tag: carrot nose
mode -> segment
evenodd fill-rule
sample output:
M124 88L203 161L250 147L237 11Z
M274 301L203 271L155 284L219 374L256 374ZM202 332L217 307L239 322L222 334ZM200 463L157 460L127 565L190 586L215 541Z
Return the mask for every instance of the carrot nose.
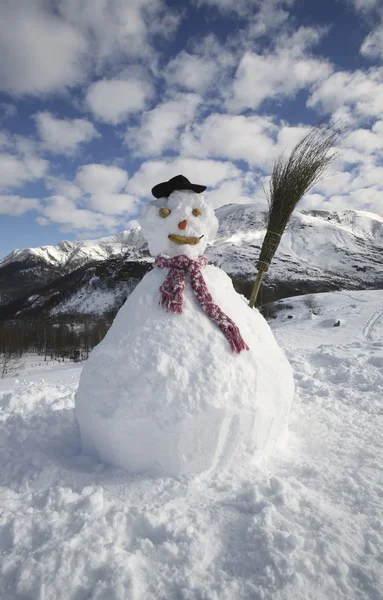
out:
M178 224L178 228L182 230L184 230L186 228L187 224L187 220L184 220Z

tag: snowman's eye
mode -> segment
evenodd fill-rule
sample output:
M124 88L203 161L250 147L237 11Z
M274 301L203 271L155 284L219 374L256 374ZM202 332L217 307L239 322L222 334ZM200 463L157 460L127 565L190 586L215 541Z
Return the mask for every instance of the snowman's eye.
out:
M195 208L194 210L193 208L192 214L197 217L198 216L200 216L202 214L200 209L199 208Z
M165 218L169 216L171 212L171 210L167 208L161 208L159 211L159 216L163 218Z

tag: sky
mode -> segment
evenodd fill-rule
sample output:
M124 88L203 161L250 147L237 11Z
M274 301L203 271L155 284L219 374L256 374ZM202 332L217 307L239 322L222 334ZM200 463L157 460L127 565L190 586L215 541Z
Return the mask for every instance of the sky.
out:
M205 195L215 208L230 203L251 203L266 208L264 189L276 158L291 150L308 130L320 121L345 127L337 157L325 178L302 199L301 209L365 210L383 215L383 1L375 0L143 0L0 0L0 258L14 249L53 244L61 240L92 239L107 236L136 226L143 203L150 201L152 186L179 174L208 187Z

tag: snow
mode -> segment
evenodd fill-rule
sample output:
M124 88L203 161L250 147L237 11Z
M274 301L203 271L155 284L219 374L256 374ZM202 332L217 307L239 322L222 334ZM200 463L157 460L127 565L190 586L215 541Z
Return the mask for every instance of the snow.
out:
M290 600L381 600L383 585L382 557L383 553L382 399L383 389L383 291L322 294L315 296L317 316L311 314L303 298L285 300L292 308L282 309L271 323L277 339L287 353L295 371L296 393L291 414L287 447L258 465L238 464L211 474L173 478L133 475L94 460L80 452L80 436L74 413L74 397L82 367L34 367L32 372L13 379L0 380L0 451L1 455L0 486L0 599L79 600ZM343 322L339 328L318 326L321 321L337 317Z
M31 258L38 258L49 265L65 272L69 272L89 262L95 261L106 260L113 257L119 256L124 252L128 252L130 256L135 257L140 253L142 242L142 238L138 228L95 240L69 241L62 241L55 245L44 246L35 248L17 249L12 252L0 260L0 267L13 263L27 261Z
M66 314L99 315L103 315L107 312L112 310L121 303L126 296L131 287L124 282L117 282L112 290L99 286L95 280L97 278L93 278L87 284L82 286L72 295L53 308L50 312L51 316Z
M148 242L150 253L154 256L162 253L168 256L175 256L179 254L185 254L191 258L195 258L203 254L209 240L213 240L218 230L218 220L212 207L205 200L203 194L197 194L191 191L180 191L176 190L170 194L169 198L161 198L146 205L140 217L141 231ZM167 238L171 233L201 239L196 245L186 245L180 246ZM167 217L162 218L159 211L163 208L168 209L170 213ZM192 211L198 208L201 214L194 216ZM185 223L186 228L179 229L180 223Z
M284 234L266 278L267 282L295 282L302 290L302 282L317 282L319 286L326 286L330 288L379 287L383 271L383 217L362 211L348 211L340 212L315 210L308 212L295 212ZM220 225L217 236L207 251L209 260L232 275L244 275L249 279L253 277L254 267L259 257L260 246L267 226L267 214L256 206L257 205L230 205L219 208L216 212Z
M249 348L237 356L231 351L228 341L213 321L202 309L191 288L190 277L187 273L182 314L168 313L159 303L159 290L169 270L156 267L143 278L120 310L105 338L92 352L82 374L76 398L76 410L84 451L131 473L145 472L154 475L182 475L223 468L239 457L243 464L260 459L284 441L287 433L288 418L294 389L291 367L276 342L267 323L258 311L249 308L245 299L236 293L229 277L222 270L208 265L203 271L208 290L221 309L238 327ZM143 234L147 236L150 250L170 256L185 255L194 258L202 254L210 237L216 234L218 222L212 209L199 194L177 191L148 206L141 222ZM173 242L171 235L181 233L185 241L181 244ZM164 218L160 215L165 207L169 213ZM201 242L189 244L190 237Z
M165 278L164 270L157 268L146 274L119 312L105 338L92 352L82 374L76 400L76 409L85 450L131 472L146 471L157 474L183 474L215 468L229 462L234 454L240 455L243 463L260 457L285 438L289 411L293 395L293 382L291 368L260 313L248 307L246 300L235 292L229 277L213 265L202 270L208 289L223 311L235 321L250 349L234 355L226 338L200 307L189 284L184 290L184 310L182 315L167 313L159 304L159 289Z

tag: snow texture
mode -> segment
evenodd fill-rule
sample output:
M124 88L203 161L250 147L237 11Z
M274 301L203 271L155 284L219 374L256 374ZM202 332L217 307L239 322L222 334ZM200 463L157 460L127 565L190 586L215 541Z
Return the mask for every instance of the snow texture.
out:
M74 410L74 396L81 367L40 370L36 367L19 378L0 380L0 549L0 600L329 600L381 600L383 585L382 467L383 393L383 291L316 295L318 314L312 318L303 298L291 299L272 324L277 338L291 359L296 381L296 394L290 418L288 446L259 465L237 463L231 468L196 477L164 478L133 476L83 455ZM337 328L321 327L321 321L337 317L343 324Z
M168 312L160 305L160 289L170 269L155 268L145 276L120 310L106 337L92 352L84 368L76 398L76 410L84 451L133 473L144 472L154 475L182 475L216 469L228 464L238 455L245 463L260 459L285 440L294 387L291 367L275 340L268 325L259 312L248 307L245 299L236 293L228 276L214 265L203 268L203 276L215 303L235 323L249 348L238 356L234 355L226 338L209 316L204 313L191 288L190 273L186 273L186 285L183 295L182 315ZM215 235L218 224L213 209L205 205L203 198L192 192L173 192L164 206L164 198L148 208L142 224L143 233L148 236L150 251L174 256L185 253L190 259L201 255L211 235ZM200 245L180 245L168 239L168 234L177 234L178 223L183 223L182 235L198 238L203 235ZM161 219L158 206L171 210L169 216ZM200 209L198 217L191 214L194 208Z
M147 240L150 252L154 256L162 254L172 257L183 253L190 258L196 258L204 253L207 243L215 237L218 229L218 220L212 207L205 200L203 194L197 194L191 191L173 191L168 198L161 198L149 204L144 208L140 217L141 232ZM197 245L179 245L168 239L170 234L201 238ZM167 218L162 218L159 212L162 207L171 211ZM200 215L194 216L192 210L199 209ZM186 221L185 229L180 229L178 225Z
M264 453L284 438L293 394L293 380L290 366L263 317L248 307L245 300L234 291L230 278L223 271L208 265L203 272L209 291L224 312L234 320L250 349L237 355L232 352L226 338L200 307L189 285L185 287L183 315L168 313L159 304L159 288L166 274L166 269L155 269L146 275L120 310L105 338L92 352L84 368L76 398L76 412L80 427L84 449L106 461L133 472L146 471L155 474L175 475L202 471L220 466L230 460L233 453L241 453L243 460L248 462Z

